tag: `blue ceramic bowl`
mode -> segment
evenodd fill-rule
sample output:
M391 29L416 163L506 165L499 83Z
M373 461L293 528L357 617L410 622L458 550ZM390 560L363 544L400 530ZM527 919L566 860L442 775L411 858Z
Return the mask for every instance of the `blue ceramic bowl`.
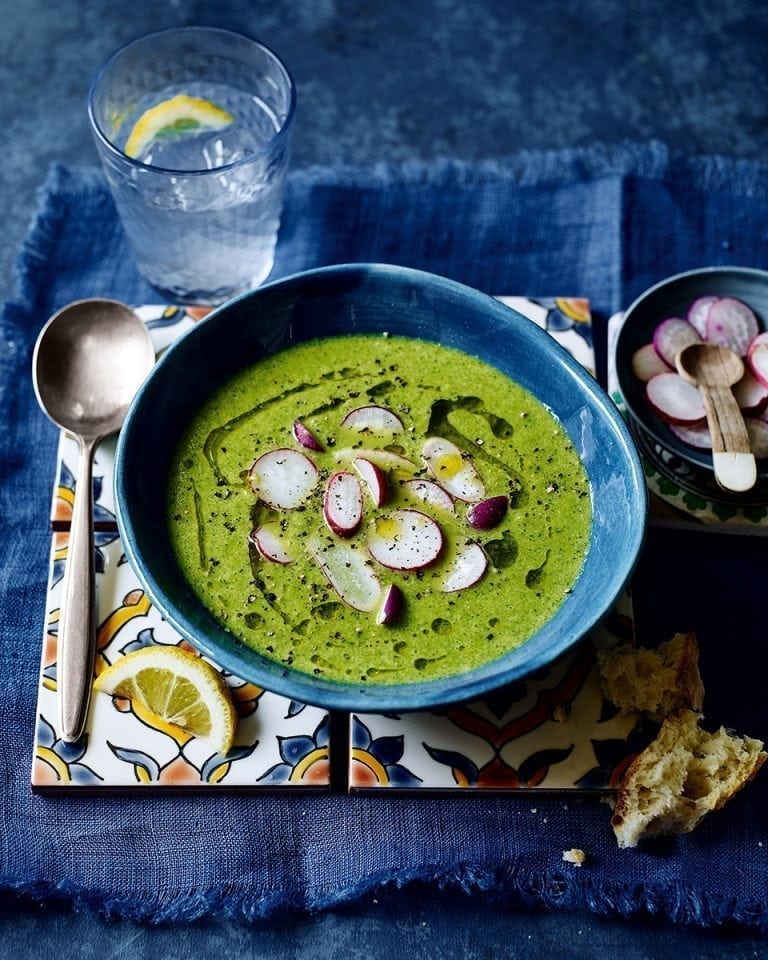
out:
M569 354L530 321L484 294L443 278L404 268L380 265L345 265L308 272L267 285L223 305L166 351L133 403L119 439L115 477L118 520L125 552L163 616L200 651L231 673L293 699L330 708L374 712L420 709L475 697L540 669L573 646L609 611L632 571L642 543L646 519L646 486L634 445L609 398ZM187 423L211 392L242 368L294 343L329 335L383 331L440 342L492 364L537 396L560 419L584 461L592 488L593 526L586 560L571 595L551 619L521 647L480 668L438 680L390 685L339 683L296 672L260 655L222 628L188 586L174 558L166 531L165 493L172 454Z

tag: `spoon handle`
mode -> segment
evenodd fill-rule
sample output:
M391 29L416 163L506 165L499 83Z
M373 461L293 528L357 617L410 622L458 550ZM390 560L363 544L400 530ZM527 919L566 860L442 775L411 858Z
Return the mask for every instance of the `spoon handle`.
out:
M716 480L722 488L735 492L743 492L751 489L756 481L756 465L745 423L730 387L701 387L712 442L713 464Z
M86 722L92 684L95 649L95 582L92 479L92 463L96 440L79 437L79 463L63 591L57 655L59 720L61 737L66 742L74 742L81 736Z

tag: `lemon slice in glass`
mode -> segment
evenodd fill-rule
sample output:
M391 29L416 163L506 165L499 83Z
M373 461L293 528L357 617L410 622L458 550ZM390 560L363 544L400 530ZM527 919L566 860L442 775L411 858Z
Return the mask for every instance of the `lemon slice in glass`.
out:
M179 727L187 733L203 740L221 754L226 754L232 746L236 727L236 713L229 689L217 671L206 661L176 646L153 645L127 653L99 675L94 684L94 690L108 694L122 696L139 703L161 720Z
M180 94L161 102L145 111L132 127L124 148L125 155L136 159L141 157L155 140L170 137L179 137L191 132L196 133L204 130L211 131L223 129L235 121L234 115L207 99Z

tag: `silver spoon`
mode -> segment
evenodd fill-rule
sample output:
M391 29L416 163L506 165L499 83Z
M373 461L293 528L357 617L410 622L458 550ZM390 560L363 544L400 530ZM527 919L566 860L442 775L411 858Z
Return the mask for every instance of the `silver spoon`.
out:
M33 382L39 403L52 422L75 437L79 446L79 463L59 626L57 661L60 736L69 743L78 740L84 729L91 691L95 645L94 559L92 475L93 453L99 441L120 428L132 399L154 363L154 349L145 325L131 309L115 300L91 299L71 303L52 316L38 336L33 358Z

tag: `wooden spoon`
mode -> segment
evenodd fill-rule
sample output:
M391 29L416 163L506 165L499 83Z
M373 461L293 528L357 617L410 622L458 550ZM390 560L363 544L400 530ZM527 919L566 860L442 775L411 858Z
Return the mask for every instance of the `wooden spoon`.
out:
M676 356L676 367L683 379L697 387L702 394L712 443L713 468L716 480L723 489L734 492L748 491L756 484L756 465L745 423L731 388L744 375L744 363L737 354L725 347L707 343L696 343L683 348Z

